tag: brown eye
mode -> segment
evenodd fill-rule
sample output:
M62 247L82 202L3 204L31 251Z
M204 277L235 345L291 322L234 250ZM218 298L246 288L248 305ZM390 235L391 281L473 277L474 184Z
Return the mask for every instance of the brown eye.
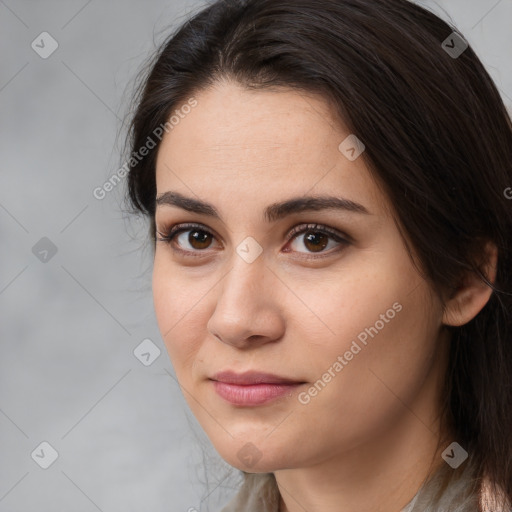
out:
M188 238L188 242L192 248L200 250L208 248L211 243L212 239L212 235L210 233L196 229L185 231L185 233L189 233Z
M156 240L167 244L176 251L198 255L206 249L210 248L215 237L214 235L199 225L182 224L169 227L165 227L160 231L156 230L159 236Z
M326 255L331 253L330 249L346 247L350 243L341 234L328 227L316 224L311 224L306 226L300 226L294 229L291 234L291 240L290 245L293 251L303 254L325 253Z
M307 248L313 252L319 252L323 250L328 244L329 236L321 232L307 231L309 232L304 233L304 244Z

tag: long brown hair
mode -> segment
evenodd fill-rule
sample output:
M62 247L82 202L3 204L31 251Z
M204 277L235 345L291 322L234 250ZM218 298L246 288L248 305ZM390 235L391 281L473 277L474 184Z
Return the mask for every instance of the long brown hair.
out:
M228 76L247 88L259 89L280 86L321 94L332 106L334 114L367 146L363 156L371 172L378 178L391 201L402 228L420 258L422 271L436 290L456 286L463 273L472 271L485 278L479 269L478 258L487 239L497 245L499 257L497 275L490 300L473 320L459 328L451 328L450 358L443 409L443 421L452 428L458 443L467 451L480 479L485 475L512 500L512 204L505 191L512 187L512 123L495 84L470 46L464 48L455 28L425 9L406 0L219 0L204 8L184 23L161 45L139 87L128 139L132 152L144 146L157 127L166 124L173 110L213 83ZM155 239L155 166L159 142L144 158L130 160L127 198L132 210L149 216L151 236ZM460 55L448 51L457 45Z

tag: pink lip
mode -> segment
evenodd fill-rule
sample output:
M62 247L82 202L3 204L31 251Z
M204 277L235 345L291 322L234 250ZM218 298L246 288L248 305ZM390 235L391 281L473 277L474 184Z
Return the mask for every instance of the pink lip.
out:
M224 371L216 374L212 379L215 390L221 397L234 405L247 406L260 405L288 394L303 383L271 374L259 372L246 372L242 374L237 374L231 371Z

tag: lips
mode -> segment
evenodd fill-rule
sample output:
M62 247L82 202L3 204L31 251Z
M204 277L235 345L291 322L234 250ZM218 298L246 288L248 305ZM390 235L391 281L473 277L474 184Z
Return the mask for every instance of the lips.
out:
M243 385L266 384L298 384L303 382L283 377L268 373L251 371L239 374L232 371L224 371L216 374L210 379L212 380L229 384Z
M211 379L215 390L220 397L233 405L247 407L261 405L281 397L292 394L295 389L305 383L288 378L261 372L247 372L240 374L230 371L216 373Z

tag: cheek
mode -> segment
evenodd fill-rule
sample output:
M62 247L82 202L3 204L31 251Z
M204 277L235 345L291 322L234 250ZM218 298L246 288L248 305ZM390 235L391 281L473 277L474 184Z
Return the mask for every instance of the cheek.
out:
M430 304L430 297L427 285L418 281L413 293L410 286L392 287L376 282L371 293L359 292L364 304L352 300L352 305L344 301L345 313L331 318L337 335L332 342L323 346L323 353L311 350L308 357L315 369L313 381L316 385L309 405L312 415L334 428L332 435L358 439L373 435L406 410L404 404L411 404L420 393L434 364L436 355L436 340L438 332L437 311ZM344 418L342 429L335 418ZM329 368L337 376L331 377L328 372Z
M184 369L189 368L192 364L200 345L201 335L200 329L207 324L202 315L201 309L208 287L203 286L203 282L192 285L182 272L178 272L165 262L165 258L156 254L153 270L153 278L152 282L154 309L159 329L172 363L179 379L181 375L185 376Z
M436 302L432 300L429 285L408 265L400 266L400 272L396 271L396 264L382 265L378 268L374 263L372 272L353 273L359 277L346 278L327 288L322 287L322 293L315 296L315 305L323 324L330 329L321 328L322 336L304 336L307 326L297 325L302 331L304 361L308 361L311 369L308 374L310 382L318 382L318 393L313 400L325 407L337 404L356 415L371 408L382 413L384 404L400 403L395 394L406 399L412 397L427 375L436 353L436 343L439 332L441 312ZM318 319L313 319L319 326Z

